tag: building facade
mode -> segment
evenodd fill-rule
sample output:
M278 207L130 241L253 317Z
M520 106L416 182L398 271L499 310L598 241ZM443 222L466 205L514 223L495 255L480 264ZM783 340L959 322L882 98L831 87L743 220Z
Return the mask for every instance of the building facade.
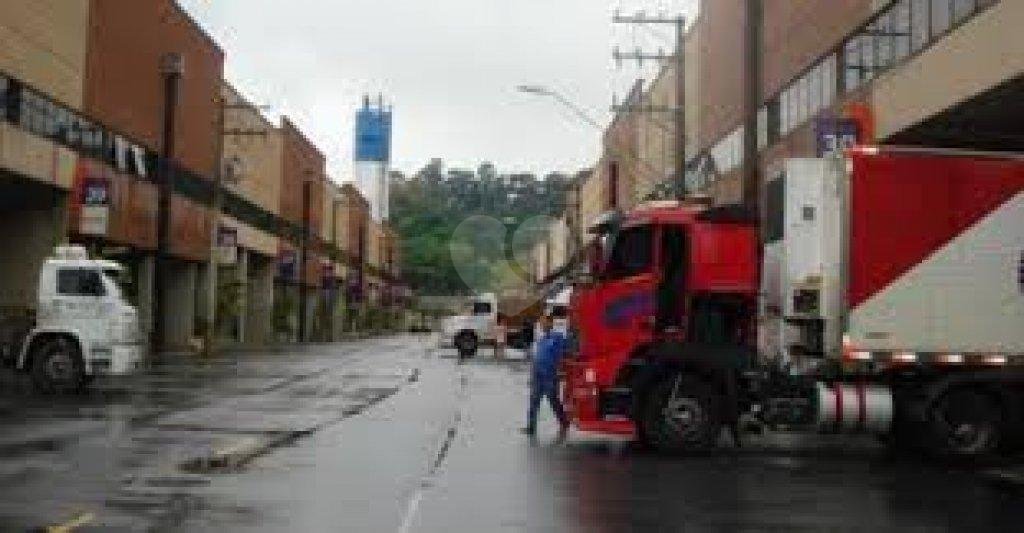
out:
M605 210L628 210L650 195L652 181L672 179L672 161L678 148L685 148L688 192L709 195L718 205L751 201L744 191L751 188L760 206L771 212L771 196L786 158L817 156L825 135L839 128L855 128L860 142L992 150L1020 150L1024 109L1024 41L1014 30L1024 22L1024 2L1005 0L809 0L753 3L746 0L705 0L684 41L684 136L680 139L670 127L661 127L658 113L631 113L631 105L619 110L603 136L603 151L592 175L580 184L579 214L584 228ZM651 107L678 107L670 87L678 85L669 63L649 85L638 81L627 99ZM760 8L751 14L747 10L752 4Z
M92 0L90 6L83 104L84 113L109 129L102 149L110 154L110 165L82 161L76 173L75 192L107 184L110 199L109 218L106 229L91 227L84 195L76 194L70 210L71 239L92 243L101 254L130 266L141 288L163 283L162 337L167 346L186 347L190 339L203 333L209 325L210 292L206 290L211 274L208 265L215 219L198 189L210 188L218 170L220 133L217 124L225 53L173 0L123 3ZM173 180L170 198L165 272L157 280L152 265L159 243L158 180ZM169 103L164 63L171 54L180 58L181 73L176 85L176 102ZM173 138L165 139L165 106L173 105ZM166 154L169 159L166 169L161 169L158 162Z
M260 228L223 212L219 217L218 232L218 299L218 333L223 340L258 345L274 341L274 281L277 272L280 238L267 228ZM227 190L271 216L279 216L283 166L283 143L281 131L232 85L222 84L223 126L221 180Z
M722 204L743 199L745 104L743 95L747 82L755 84L758 96L755 174L766 184L778 178L784 158L816 156L821 120L856 118L861 142L1001 150L1020 148L1021 87L1022 59L1020 54L1024 41L1012 29L1024 21L1024 6L1020 2L992 0L865 0L780 2L763 4L758 57L760 76L745 71L746 55L740 39L723 31L727 28L745 28L747 12L743 0L704 1L697 27L700 34L700 107L702 111L697 147L713 161L713 170L703 177L702 188Z
M125 263L133 277L129 298L138 305L145 324L160 324L161 349L195 347L194 340L209 333L228 342L262 343L297 337L298 322L305 322L307 338L315 331L339 271L364 269L366 253L349 258L328 230L334 196L321 152L287 119L275 126L223 78L224 51L172 0L113 2L98 0L10 0L0 4L0 221L8 231L11 245L0 259L0 309L30 314L35 305L36 278L39 266L57 243L85 244L92 254ZM166 238L161 241L161 184L166 184ZM306 314L301 321L298 304L305 299ZM281 326L291 326L291 335L278 335ZM156 294L162 294L162 308L155 309Z

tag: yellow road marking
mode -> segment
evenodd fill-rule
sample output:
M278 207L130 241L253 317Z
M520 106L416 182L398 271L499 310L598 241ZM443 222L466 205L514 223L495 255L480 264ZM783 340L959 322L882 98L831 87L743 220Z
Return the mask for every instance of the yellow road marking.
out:
M83 512L74 517L74 518L63 524L52 526L46 528L47 533L69 533L91 522L95 519L95 514L90 512Z

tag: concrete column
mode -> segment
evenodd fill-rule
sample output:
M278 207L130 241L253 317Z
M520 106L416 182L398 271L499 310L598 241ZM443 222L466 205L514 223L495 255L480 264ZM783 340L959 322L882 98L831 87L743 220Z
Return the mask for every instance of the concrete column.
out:
M165 319L164 341L168 349L185 349L189 347L190 341L194 335L196 315L196 288L199 268L195 264L173 260L169 262L167 274L165 281L165 300L163 304L163 311Z
M332 323L331 340L335 341L339 340L344 329L347 305L343 298L344 286L339 283L335 291L332 312Z
M57 207L4 211L0 212L0 225L4 232L4 251L0 252L0 305L21 308L34 308L37 303L37 293L40 268L45 259L52 254L58 229L55 224Z
M309 287L307 293L306 310L305 333L302 338L306 339L307 341L314 340L314 333L316 332L320 317L319 309L320 307L321 292L319 288L315 287Z
M298 337L298 328L299 292L298 285L286 283L275 283L275 306L279 305L286 309L287 313L284 317L283 320L287 327L287 333L283 332L274 331L275 341L295 342Z
M153 318L153 303L155 288L155 256L147 255L139 260L139 264L137 278L135 281L137 289L138 301L138 311L142 328L147 337L152 334Z
M248 276L246 294L245 330L247 334L245 342L249 344L269 344L273 339L274 275L274 266L272 261L253 254L250 259L248 267Z
M247 340L247 324L249 287L249 259L250 251L240 248L236 275L237 280L241 285L239 291L238 314L234 319L237 324L238 335L236 340L240 343L244 344Z
M195 307L194 312L197 326L201 328L210 327L215 327L211 320L210 311L210 304L216 300L217 296L214 291L209 290L211 278L216 276L216 272L212 271L209 263L204 263L195 265L196 276L195 295Z

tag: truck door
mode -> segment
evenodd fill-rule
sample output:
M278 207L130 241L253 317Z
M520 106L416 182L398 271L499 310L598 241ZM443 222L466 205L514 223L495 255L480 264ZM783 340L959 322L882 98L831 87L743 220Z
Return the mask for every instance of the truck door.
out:
M684 319L686 302L685 298L688 290L686 285L688 254L685 229L682 225L666 225L661 228L660 265L660 279L657 290L656 330L660 332L668 332L675 331L683 335L686 323Z
M600 341L601 355L620 362L637 346L646 342L653 337L654 323L656 277L654 263L655 227L650 225L626 227L618 234L601 277L602 281L597 297L601 336Z
M107 293L100 271L94 268L82 267L59 267L56 273L56 290L53 303L53 314L47 317L53 326L55 321L63 328L79 330L86 339L95 339L105 334L105 324L113 310L105 297Z

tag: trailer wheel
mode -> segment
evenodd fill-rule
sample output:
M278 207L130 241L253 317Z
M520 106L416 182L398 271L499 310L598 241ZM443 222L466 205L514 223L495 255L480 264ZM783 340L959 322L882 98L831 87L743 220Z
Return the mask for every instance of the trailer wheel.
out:
M475 334L469 331L465 331L458 334L455 339L454 343L459 355L460 360L474 357L478 349L478 340Z
M41 341L33 351L32 364L32 372L33 384L41 393L65 393L78 392L85 384L84 366L79 349L75 343L64 337L52 337Z
M714 446L721 427L721 419L711 385L693 374L678 373L659 381L649 389L642 410L639 433L645 444L660 452L676 452L705 450Z
M996 451L1002 438L1003 416L1001 406L995 398L980 391L965 388L950 391L941 397L933 407L930 413L931 446L934 451L943 456L965 458L980 458L990 455Z

